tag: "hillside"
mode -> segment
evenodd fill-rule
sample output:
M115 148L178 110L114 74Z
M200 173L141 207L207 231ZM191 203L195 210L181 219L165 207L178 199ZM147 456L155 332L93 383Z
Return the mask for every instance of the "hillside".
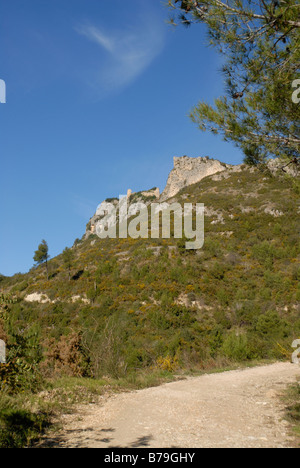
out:
M61 255L49 261L50 276L47 282L44 265L34 268L26 274L0 279L1 293L11 295L15 302L7 306L10 330L34 347L34 360L39 363L44 375L111 376L118 377L152 368L168 370L190 370L224 366L233 362L288 357L291 352L291 342L300 336L300 313L299 183L282 173L263 172L247 166L239 166L239 170L225 169L181 190L171 200L183 203L205 203L205 245L200 251L186 251L181 240L171 239L100 239L92 233L73 243L75 257L72 265L70 282Z

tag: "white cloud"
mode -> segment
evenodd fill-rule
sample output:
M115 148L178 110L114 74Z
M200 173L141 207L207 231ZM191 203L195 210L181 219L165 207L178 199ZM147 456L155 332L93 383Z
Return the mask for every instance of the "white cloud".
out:
M97 72L97 86L99 86L105 91L119 90L132 83L136 78L142 74L153 61L161 52L164 46L164 34L162 24L152 17L150 22L145 21L141 24L126 30L120 30L112 32L90 24L86 24L76 28L77 32L97 44L106 54L99 55L100 64L100 68Z
M110 52L114 54L115 47L114 40L104 35L100 30L93 26L84 26L82 27L77 29L77 30L80 34L84 35L89 39L95 42L96 42L109 52Z

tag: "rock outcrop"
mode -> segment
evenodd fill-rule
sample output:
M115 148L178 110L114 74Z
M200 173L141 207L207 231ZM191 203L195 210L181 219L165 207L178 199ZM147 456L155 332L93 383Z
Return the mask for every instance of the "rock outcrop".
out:
M174 157L174 168L169 175L167 184L159 200L164 201L176 195L179 191L188 186L197 183L206 177L226 170L233 167L229 165L216 160L205 157L193 158L185 156L181 157Z
M267 166L270 171L273 175L277 174L278 172L285 173L292 177L297 177L299 174L299 163L291 162L290 161L290 160L285 161L285 162L278 158L274 158L276 159L271 159L267 162Z
M134 192L130 189L127 190L127 201L128 205L140 202L144 203L148 205L152 202L158 201L160 196L160 192L159 188L155 187L149 190L138 192ZM96 234L96 223L104 216L99 216L97 210L87 225L86 230L85 237L88 238L92 234ZM118 209L119 202L119 198L113 198L107 199L104 201L113 205Z

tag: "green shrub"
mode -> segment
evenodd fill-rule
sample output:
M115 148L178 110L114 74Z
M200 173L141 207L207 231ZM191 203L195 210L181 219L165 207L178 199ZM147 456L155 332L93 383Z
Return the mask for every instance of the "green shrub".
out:
M224 341L222 348L222 352L226 355L225 356L234 361L245 361L251 358L251 351L248 344L248 340L246 335L242 335L231 332Z
M259 336L268 339L278 339L287 337L289 332L289 326L285 320L281 319L277 312L268 311L267 313L259 316L257 322L255 326L255 330Z
M42 353L38 335L33 330L26 333L16 332L12 332L8 333L7 352L7 364L0 364L0 389L11 394L27 390L33 392L38 391L42 383L42 378L39 368L39 364L42 358Z

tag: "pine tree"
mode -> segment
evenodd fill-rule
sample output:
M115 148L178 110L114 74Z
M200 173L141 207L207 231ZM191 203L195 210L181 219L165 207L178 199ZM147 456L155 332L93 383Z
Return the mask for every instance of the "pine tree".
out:
M226 94L215 101L214 106L206 102L201 102L191 111L191 117L201 130L223 135L225 140L230 140L243 149L246 161L255 164L275 156L285 156L295 163L299 163L300 133L299 105L293 102L292 96L294 91L293 86L299 75L300 55L300 5L294 0L207 0L197 1L187 0L178 5L178 0L169 0L169 5L179 12L179 21L186 26L199 22L207 24L210 45L215 46L220 53L225 56L225 64L222 71L226 78ZM176 18L171 21L176 25Z
M44 240L43 239L41 243L38 247L38 250L36 250L33 258L35 262L39 265L45 263L46 266L47 280L49 279L48 264L48 260L50 257L48 254L48 246L46 241Z
M62 254L64 263L66 268L68 269L69 281L71 280L71 270L74 258L74 254L71 248L66 247L63 252Z

